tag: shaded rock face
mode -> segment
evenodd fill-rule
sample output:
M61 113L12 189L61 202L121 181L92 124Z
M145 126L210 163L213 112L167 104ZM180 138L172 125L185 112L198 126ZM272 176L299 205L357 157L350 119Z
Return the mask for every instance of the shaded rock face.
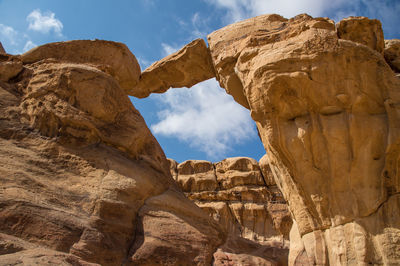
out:
M399 147L399 129L400 79L396 76L398 55L397 41L387 41L385 46L380 21L359 17L351 17L336 24L328 18L313 18L304 14L288 19L275 15L264 15L233 24L211 33L208 37L209 49L216 77L222 87L239 103L250 110L267 153L267 160L277 185L281 190L295 222L290 233L291 239L289 264L343 265L348 264L400 264L400 180L398 170Z
M385 45L384 56L386 60L391 67L396 73L400 74L400 40L398 39L394 39L390 40L385 40Z
M212 263L213 254L225 239L224 232L217 223L180 192L170 174L168 161L158 143L151 134L139 112L133 107L123 88L127 84L134 83L140 72L135 77L132 73L139 68L133 55L122 44L100 41L74 41L41 46L21 56L6 55L0 58L0 156L0 264L13 265L140 265L204 265ZM107 51L109 56L124 57L124 61L108 61L107 57L97 58L96 51ZM19 65L12 74L8 74L11 65ZM120 69L132 72L125 75ZM6 70L1 67L5 62Z
M246 157L229 158L214 164L208 161L190 160L178 164L169 158L172 174L187 197L193 201L221 225L228 237L227 241L214 255L214 261L216 265L223 265L229 262L237 264L243 263L266 264L276 261L287 265L289 231L292 224L291 218L284 200L279 190L274 183L271 183L272 175L267 169L269 165L263 165L263 173L257 161ZM264 174L270 175L265 178ZM265 180L269 180L267 185Z

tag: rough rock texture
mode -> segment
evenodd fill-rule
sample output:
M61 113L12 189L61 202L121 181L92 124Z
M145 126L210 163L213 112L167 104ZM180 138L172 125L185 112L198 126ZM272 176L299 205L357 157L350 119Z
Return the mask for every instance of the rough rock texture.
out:
M170 174L169 165L161 148L150 132L140 114L133 106L120 84L124 84L121 71L111 76L108 67L136 69L134 56L126 49L127 61L108 61L104 58L91 58L93 51L111 48L110 53L116 56L121 50L111 52L118 44L101 41L83 41L83 48L76 42L51 44L37 48L22 56L23 63L18 56L7 56L4 62L19 63L24 69L8 82L0 81L0 197L0 265L88 265L92 263L104 265L194 265L206 265L211 263L213 254L224 241L225 234L218 224L180 192ZM89 63L84 65L84 57Z
M385 40L385 45L384 56L387 62L396 73L400 73L400 39L394 39L390 40Z
M196 39L178 51L161 60L156 62L146 69L140 76L139 82L137 86L128 91L129 95L141 98L147 97L151 93L162 93L172 87L190 87L200 82L211 78L215 76L211 61L210 55L206 45L203 39Z
M30 64L45 59L54 59L58 62L80 63L93 66L114 77L121 87L126 91L128 91L137 84L141 72L140 67L135 57L130 51L125 44L100 40L74 40L72 41L51 43L36 47L21 55L21 59L24 64Z
M340 39L348 40L366 45L366 46L383 54L384 50L385 44L381 22L376 19L371 19L364 17L351 17L341 20L337 25L337 34Z
M12 55L2 54L0 52L0 81L6 82L18 75L22 70L23 69L22 64L18 57L10 56Z
M170 159L170 163L172 174L188 198L192 200L212 217L221 225L228 236L228 240L214 255L214 264L219 265L225 265L230 261L233 265L242 264L267 265L276 261L282 264L287 264L288 248L288 237L292 222L286 205L279 190L269 177L265 178L257 162L253 159L245 157L229 158L214 164L208 161L194 160L189 160L179 164ZM265 179L270 181L267 187ZM267 170L263 173L271 175ZM265 164L264 169L269 167Z
M399 154L399 127L400 81L385 62L381 53L380 24L373 20L351 18L339 24L337 32L332 21L322 18L312 18L304 14L288 20L275 15L266 15L244 21L219 30L208 36L213 62L220 82L230 94L231 89L226 81L234 71L243 87L242 92L246 98L264 144L275 180L281 189L296 223L293 229L298 235L297 240L291 239L290 263L302 263L306 252L310 264L324 265L365 264L400 264L400 240L399 199L400 181L397 169ZM377 36L377 43L370 43L371 36ZM305 248L299 251L298 246Z
M267 152L267 160L276 183L283 193L295 222L291 231L291 249L289 257L290 264L345 265L382 264L391 265L400 264L400 179L398 170L400 137L400 80L385 61L382 29L379 21L356 17L346 19L336 24L327 18L314 18L303 14L287 20L279 15L264 15L233 24L216 31L208 36L209 48L217 79L222 87L239 103L250 109Z
M2 45L1 41L0 43L0 54L5 54L6 52Z

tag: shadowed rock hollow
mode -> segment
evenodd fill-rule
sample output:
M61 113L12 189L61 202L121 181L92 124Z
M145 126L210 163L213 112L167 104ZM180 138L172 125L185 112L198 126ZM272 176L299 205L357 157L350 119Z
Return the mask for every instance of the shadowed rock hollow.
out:
M233 265L273 265L277 264L302 265L395 265L400 263L400 180L398 171L400 138L399 123L400 89L398 40L384 40L380 21L354 16L335 24L332 20L301 15L288 19L275 15L264 15L233 24L208 35L208 48L203 40L195 40L177 52L157 62L141 73L135 58L124 44L104 41L73 41L43 45L17 57L0 50L0 257L1 264L80 265ZM237 102L250 110L267 153L259 163L249 158L229 158L215 164L204 161L188 161L178 164L168 160L139 113L132 105L127 95L145 97L154 92L161 93L172 87L188 87L215 76L220 84ZM290 219L277 187L281 190L293 223L289 234ZM287 256L287 234L291 249ZM279 199L273 199L274 190Z

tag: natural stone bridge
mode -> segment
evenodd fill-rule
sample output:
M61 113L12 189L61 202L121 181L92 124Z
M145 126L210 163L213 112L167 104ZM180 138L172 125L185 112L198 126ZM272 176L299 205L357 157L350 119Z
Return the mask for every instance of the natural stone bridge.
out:
M393 71L398 71L398 57L392 55L395 41L388 41L387 62L384 57L385 45L380 21L363 18L347 18L335 25L333 21L326 18L313 18L307 15L300 15L288 20L278 15L264 15L233 24L216 31L208 36L209 49L203 40L195 40L177 52L155 63L143 72L136 87L128 90L129 94L138 97L145 97L152 93L161 93L172 87L188 87L215 76L220 84L238 103L249 109L259 131L277 183L287 201L295 223L291 231L289 264L296 264L297 257L307 254L310 264L325 265L398 263L400 258L400 181L398 169L399 157L399 128L400 80ZM399 49L400 41L395 44Z
M6 255L0 257L6 264L19 262L85 265L89 262L106 265L171 264L223 264L231 258L219 257L216 250L226 242L228 232L186 198L171 177L168 161L137 110L131 104L126 94L142 98L152 93L163 93L171 87L188 87L215 76L220 84L237 102L250 110L267 153L265 159L288 205L293 221L290 237L289 264L333 265L400 264L400 180L399 176L400 128L400 95L399 62L400 40L384 41L380 21L363 18L347 18L335 25L332 20L301 15L288 19L275 15L264 15L230 25L208 35L208 48L203 40L195 40L177 52L155 63L142 73L134 56L123 44L104 41L73 41L43 45L19 56L6 55L0 49L0 173L3 186L0 191L0 246ZM272 263L279 261L278 257L263 258L256 256L244 256L244 262Z

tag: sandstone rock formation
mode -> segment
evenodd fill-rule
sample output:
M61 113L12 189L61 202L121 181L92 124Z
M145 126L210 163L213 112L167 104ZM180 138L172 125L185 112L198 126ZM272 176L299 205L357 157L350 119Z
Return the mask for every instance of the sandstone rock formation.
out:
M329 18L313 18L304 14L287 20L279 15L264 15L233 24L214 32L208 36L209 47L216 77L222 87L240 104L250 109L267 153L267 160L275 179L287 202L294 221L291 233L289 264L346 265L382 264L391 265L400 264L400 179L398 171L400 137L399 133L400 80L389 66L395 60L383 55L383 36L379 21L356 17L345 19L336 25Z
M3 47L1 41L0 44L0 54L5 54L6 53L4 48Z
M128 91L129 94L141 98L147 97L151 93L162 93L173 87L190 87L200 82L211 78L215 76L211 61L210 55L206 45L203 39L197 39L188 44L178 51L155 63L146 69L140 76L139 82L137 86Z
M394 39L390 40L385 40L385 45L384 56L388 64L390 65L394 72L399 73L400 73L400 39Z
M283 265L287 264L288 250L288 239L290 228L292 224L291 218L281 194L275 184L271 182L272 174L267 171L262 172L270 176L264 177L256 160L244 157L229 158L214 164L208 161L190 160L178 164L169 158L172 174L188 198L192 200L212 217L221 225L228 236L228 240L214 255L214 263L221 266L230 259L234 265L242 263L246 264L263 265L275 260ZM269 180L268 187L265 180ZM263 168L269 168L265 164Z
M225 234L216 222L182 194L171 177L167 160L160 146L151 134L139 112L133 106L122 87L135 84L139 74L139 68L134 57L125 46L117 43L101 41L74 41L63 43L49 44L35 49L21 56L1 56L0 79L0 216L0 265L103 265L209 265L217 248L224 243Z

